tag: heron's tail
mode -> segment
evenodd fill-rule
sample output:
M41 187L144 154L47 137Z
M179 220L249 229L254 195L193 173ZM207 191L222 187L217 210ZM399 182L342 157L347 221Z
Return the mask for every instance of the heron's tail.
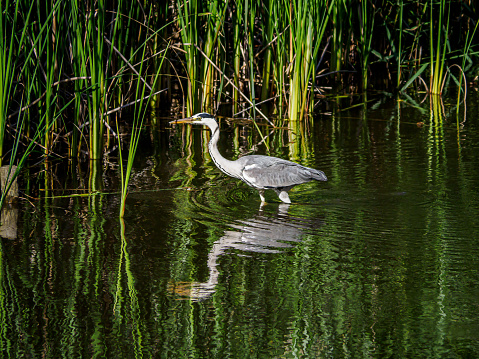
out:
M321 170L310 169L311 171L311 177L315 180L322 181L326 181L328 180L327 177L324 172L320 171Z

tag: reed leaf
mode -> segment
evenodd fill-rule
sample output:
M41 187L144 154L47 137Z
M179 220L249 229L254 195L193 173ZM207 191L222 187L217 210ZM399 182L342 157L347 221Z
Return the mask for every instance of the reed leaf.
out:
M272 57L272 48L271 44L273 40L274 23L275 19L273 12L273 7L274 1L269 0L267 4L267 8L262 9L264 13L263 16L264 21L262 25L266 28L263 34L263 43L265 47L264 51L263 64L262 80L260 101L266 101L270 96L271 69Z
M181 30L180 32L182 41L185 49L186 65L186 73L188 77L188 87L186 108L188 117L199 111L199 100L198 85L197 81L198 77L198 69L196 61L198 55L194 45L199 43L199 28L198 17L200 16L198 6L198 0L177 0L177 9L178 25Z
M444 77L444 69L446 58L446 45L449 28L450 5L448 8L445 28L443 31L443 24L446 8L446 0L439 0L439 14L435 33L434 28L434 1L432 0L430 2L430 53L431 61L430 90L432 94L442 94L442 81ZM436 49L433 48L435 44ZM436 41L433 41L435 37Z
M105 74L106 64L104 60L104 41L103 37L105 30L105 14L106 10L104 0L98 0L96 13L90 10L88 14L86 34L88 39L85 43L87 49L89 69L91 78L92 92L88 98L89 100L88 106L90 125L89 157L93 160L97 160L101 159L103 152L104 118L103 114L106 112L106 83Z
M331 11L336 2L333 1L328 4L320 0L299 0L292 5L288 14L290 33L290 60L292 75L290 75L289 117L292 121L302 120L308 108L307 97L310 91L310 81L315 70L315 63L322 39L324 35Z
M424 63L418 71L414 73L412 77L400 88L400 92L402 92L406 90L414 81L420 77L420 75L431 65L428 63Z
M0 37L2 44L0 51L0 166L2 165L4 153L4 141L7 122L8 111L11 105L12 99L16 91L17 82L16 81L16 72L22 49L26 45L27 37L27 30L30 23L32 12L34 8L33 3L30 6L23 21L23 28L21 29L20 36L16 35L17 28L22 21L19 17L20 11L20 1L12 3L8 0L0 0L0 7L2 11L0 15ZM13 17L9 14L13 13Z
M157 71L153 80L153 84L150 88L141 76L144 71L145 61L140 62L139 74L136 83L136 92L135 97L139 99L135 104L133 119L133 123L126 167L126 170L123 165L123 159L121 142L119 144L120 172L121 172L121 193L120 218L123 218L125 213L126 199L128 192L128 186L131 176L133 165L141 134L148 106L148 102L152 100L152 96L147 96L146 91L156 87L156 83L159 77L159 71ZM145 54L147 50L146 42L141 48L143 49L143 54L142 59L145 59ZM159 64L158 70L161 69L165 56L164 52ZM117 130L119 133L119 127L118 122L116 124ZM120 142L120 137L118 137L118 141Z
M368 77L369 57L371 53L372 49L372 41L375 18L375 11L373 7L368 5L369 1L364 0L360 2L359 21L360 30L359 31L360 34L359 39L359 48L361 56L361 65L362 87L363 91L366 91L368 86Z
M473 39L478 28L479 24L477 21L471 35L469 29L466 35L465 45L463 55L461 69L463 72L465 68L466 60L469 55ZM458 87L459 88L457 102L456 111L458 111L459 110L460 98L462 86L463 77L465 77L464 72L463 73L464 76L460 76L459 78L459 82ZM466 82L464 85L464 103L465 101L467 88L466 87Z

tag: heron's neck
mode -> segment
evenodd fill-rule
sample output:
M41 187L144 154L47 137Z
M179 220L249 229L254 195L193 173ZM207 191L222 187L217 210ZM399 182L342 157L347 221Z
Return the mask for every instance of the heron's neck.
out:
M219 133L220 133L218 125L213 125L215 126L210 127L212 134L211 138L208 144L209 153L216 166L222 171L228 175L234 177L238 177L237 169L234 161L228 160L221 155L218 149L217 145L219 138Z

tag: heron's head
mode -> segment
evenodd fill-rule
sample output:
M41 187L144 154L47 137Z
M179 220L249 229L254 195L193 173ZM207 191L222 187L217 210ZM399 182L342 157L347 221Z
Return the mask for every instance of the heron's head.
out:
M199 113L190 117L182 119L171 121L170 124L174 124L187 123L205 125L212 127L211 126L213 123L216 124L216 121L213 115L206 113Z

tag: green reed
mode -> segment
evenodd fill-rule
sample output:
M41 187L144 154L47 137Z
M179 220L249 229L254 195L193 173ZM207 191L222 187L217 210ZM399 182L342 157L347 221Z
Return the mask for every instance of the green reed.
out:
M168 37L168 21L167 17L168 13L168 2L165 2L162 6L158 6L151 22L152 29L161 29L154 33L152 40L152 54L158 54L165 51L164 46L164 42ZM156 92L163 88L172 88L172 72L171 74L172 67L169 61L163 62L164 57L155 57L153 68L157 69L159 77L154 87L152 87L152 91ZM156 95L151 99L150 103L153 110L160 106L160 101L166 97L163 95ZM151 121L154 126L160 125L156 116L152 116ZM171 102L171 91L167 95L168 102ZM125 36L125 40L129 37Z
M248 77L249 89L249 94L250 100L253 104L253 119L254 117L255 106L254 105L256 97L255 90L255 75L256 71L254 71L255 67L254 54L254 39L255 23L257 6L257 2L246 2L244 9L245 13L244 15L245 21L244 21L246 40L246 48L247 56L245 60Z
M350 8L351 4L351 0L338 0L335 6L332 7L331 16L331 51L330 70L334 72L339 72L345 65L345 59L349 41L344 41L351 28L351 13ZM339 79L339 76L335 77Z
M103 147L104 121L104 115L106 108L106 76L105 71L106 67L106 63L103 52L105 43L103 37L105 30L105 4L104 0L99 0L97 4L99 10L95 12L90 10L87 14L86 42L85 42L87 50L89 68L91 79L92 91L89 97L88 105L90 126L90 138L89 149L90 159L94 160L101 159Z
M179 26L181 30L181 38L184 45L185 43L186 72L188 79L188 87L186 103L187 112L187 116L190 116L199 110L199 104L198 84L197 82L199 70L197 64L199 57L196 47L193 45L199 43L199 33L198 29L199 25L199 17L198 0L184 1L177 0L177 15Z
M187 114L190 115L203 109L210 111L213 105L214 81L216 77L215 71L208 59L221 59L219 40L224 24L227 8L227 4L219 0L204 2L195 0L191 1L177 0L177 5L178 23L185 50L186 66L186 73L188 80L188 87L186 107L187 107ZM199 54L197 46L204 52L204 56Z
M0 37L2 44L0 51L0 166L2 165L4 154L4 145L5 133L8 121L8 114L18 84L16 79L21 52L22 47L26 46L27 38L27 30L30 23L31 15L33 8L33 3L28 9L23 20L21 17L20 1L14 2L0 0L0 3L2 11L0 15ZM23 28L18 28L23 21Z
M233 21L233 47L233 78L234 84L232 102L233 100L233 113L237 113L239 108L240 96L238 89L240 85L240 81L241 59L241 45L242 30L243 16L240 15L243 13L243 1L238 1L235 6L235 9L232 13L231 17Z
M447 12L447 17L445 20L446 0L440 0L438 5L439 7L439 14L436 27L434 27L435 22L434 19L434 1L431 0L429 5L430 9L430 65L431 69L430 74L430 92L433 94L442 94L442 83L444 75L444 69L446 58L446 51L448 39L449 27L450 3ZM443 21L446 20L445 28L443 29Z
M46 126L52 130L45 132L43 144L47 155L48 155L53 145L54 136L53 132L58 130L57 124L55 120L56 115L57 105L60 105L60 100L56 98L58 86L53 85L58 82L62 64L62 59L60 55L64 49L63 39L59 34L63 33L62 28L64 24L63 17L64 11L61 0L52 3L48 2L41 3L37 1L37 17L38 21L42 21L42 5L44 13L51 14L50 26L48 30L41 35L38 44L38 54L45 54L44 59L40 59L40 61L44 60L44 73L45 99L44 103L48 106L39 106L39 112L45 111Z
M397 63L397 68L396 87L399 88L401 83L401 72L402 50L402 41L403 21L404 7L403 0L398 0L399 12L399 17L398 22L399 26L399 30L397 38L398 38L398 47L396 59Z
M47 133L51 131L55 118L47 118L47 112L40 113L40 120L36 126L35 133L31 130L26 116L22 116L21 109L29 106L22 107L24 100L29 100L37 85L34 81L28 81L25 93L20 96L19 110L9 115L16 95L19 91L20 84L18 80L31 71L35 74L39 72L39 61L35 57L35 48L42 45L42 36L51 29L51 20L58 4L54 5L37 33L37 37L31 37L29 31L33 23L35 3L27 3L28 7L23 7L28 10L25 14L21 11L23 3L18 1L13 4L8 1L0 4L6 8L10 11L3 11L0 17L0 36L3 45L0 50L0 159L0 166L5 155L3 152L4 148L5 130L8 124L15 134L12 145L8 150L10 171L13 165L17 163L17 168L9 180L0 198L0 208L4 205L5 196L13 181L18 176L35 145ZM22 151L19 150L21 141L28 140ZM47 97L48 103L46 107L54 104L54 100ZM28 67L28 64L35 64L33 68ZM16 117L16 122L9 121ZM23 138L25 132L28 135Z
M123 218L125 213L126 199L128 192L128 185L130 180L133 167L133 164L138 147L143 126L146 115L146 111L148 108L148 104L154 95L152 92L149 96L147 91L155 88L159 75L159 70L153 78L153 85L150 87L142 76L142 74L146 72L144 69L145 65L145 61L141 61L139 66L138 75L136 82L136 89L135 96L138 100L134 103L133 122L129 147L126 168L124 168L121 141L118 137L119 147L119 153L121 180L121 189L120 218ZM144 50L141 59L144 59L147 49L146 42L139 47ZM158 70L162 68L162 64L165 57L164 52L158 65ZM117 121L116 127L119 134L119 126Z
M276 92L279 98L278 100L277 113L281 118L283 115L283 109L286 98L286 71L288 62L289 54L288 50L289 46L289 40L287 36L287 32L289 20L284 14L283 8L281 2L273 2L273 6L271 19L274 29L273 34L275 35L274 58L272 61L273 65L273 86L271 90L272 93Z
M374 14L374 7L370 6L368 1L364 0L360 2L359 21L359 51L361 55L361 65L362 87L363 91L366 91L368 86L368 79L369 59L372 49L372 38L374 30L375 15Z
M466 61L470 61L472 63L470 56L471 45L479 25L479 22L475 22L477 23L471 33L468 29L466 36L465 44L464 48L463 53L462 63L460 67L463 75L466 67ZM459 77L458 89L458 94L456 110L458 113L460 102L461 92L463 81L464 76L460 76ZM466 98L467 88L465 87L464 92L464 103ZM467 86L465 82L464 85Z
M172 7L133 3L122 0L114 4L101 0L97 2L55 1L50 2L1 0L2 9L0 33L3 45L0 55L0 160L4 157L5 136L11 144L14 137L5 134L7 126L15 128L18 113L24 123L22 134L27 142L32 140L38 128L48 129L38 142L49 157L67 149L70 157L82 157L86 152L91 159L101 159L110 145L109 138L119 135L110 126L111 116L121 115L120 110L137 100L137 79L142 77L148 84L146 96L159 90L159 83L168 87L168 97L180 97L183 88L187 115L203 110L215 112L224 104L232 105L234 113L243 108L242 116L255 117L255 113L264 114L255 105L264 101L269 105L260 108L297 120L305 119L318 101L317 91L330 92L322 87L348 92L391 79L388 90L410 91L413 84L422 83L433 93L441 93L447 66L455 64L465 70L466 63L478 64L477 33L472 32L476 19L469 18L475 11L474 5L453 6L451 1L442 0L423 3L412 0L361 1L357 0L301 0L228 2L199 0L177 0ZM141 61L146 61L141 77L136 72ZM152 78L158 75L163 79L151 87ZM165 103L156 99L154 106L165 108ZM457 37L451 43L447 36L453 32ZM430 77L428 85L422 78L427 72ZM166 55L167 62L160 61L159 53ZM119 122L128 122L130 117L124 116ZM166 49L171 40L176 45ZM337 75L325 74L327 69ZM151 116L152 123L159 117Z
M219 32L223 25L226 8L226 6L221 5L224 3L217 0L208 2L207 28L206 39L204 47L204 50L208 58L212 58L215 53L217 59L219 57L216 51L217 48ZM202 108L208 109L212 109L212 99L214 87L214 69L206 59L202 59Z
M80 78L76 81L74 81L74 101L72 130L72 135L70 143L70 156L73 158L77 157L80 151L80 139L82 120L82 113L84 109L82 97L84 88L86 87L86 78L88 77L87 68L87 56L84 50L83 37L83 23L81 14L85 9L80 7L82 3L74 0L70 0L70 15L68 18L68 22L70 25L69 33L71 41L71 45L72 55L70 63L74 74L75 74Z
M263 59L263 70L262 75L261 94L260 101L264 101L271 97L270 86L271 78L272 54L273 56L271 42L272 44L275 25L275 17L273 11L274 1L269 1L263 10L263 19L267 18L263 22L265 29L263 33L263 48L264 52Z
M318 51L328 23L331 10L336 3L333 1L327 4L322 1L309 0L301 0L291 6L288 13L289 25L290 46L289 51L289 61L291 68L291 73L289 81L289 117L292 121L301 120L305 115L308 109L308 103L307 98L311 93L312 88L311 83L314 83L315 67L317 59Z

